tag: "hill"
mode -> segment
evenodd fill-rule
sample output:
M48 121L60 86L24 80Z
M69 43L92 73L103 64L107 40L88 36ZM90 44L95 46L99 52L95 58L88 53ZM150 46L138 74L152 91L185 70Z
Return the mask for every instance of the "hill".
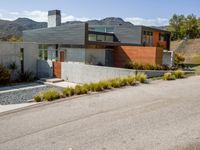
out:
M188 40L172 41L171 44L171 49L175 51L176 52L183 54L185 57L186 58L185 63L190 64L200 64L200 39L190 39Z
M47 27L47 23L43 22L37 22L27 18L18 18L17 20L11 21L4 20L0 20L0 40L5 40L10 37L13 36L20 36L22 35L22 31L27 30L42 28L43 28Z
M133 26L133 24L129 22L127 22L120 18L112 17L107 17L107 18L100 20L93 20L85 21L90 25L114 25L118 26L119 25L128 27ZM80 21L70 21L62 24L71 24L80 23L84 23Z
M29 30L41 28L45 28L47 27L47 23L45 22L37 22L27 18L19 18L13 21L1 20L0 21L0 40L7 40L9 37L14 36L22 36L22 32L25 30ZM132 26L134 25L129 22L126 22L122 19L120 18L111 17L100 20L91 20L87 21L89 24L94 25L117 25L128 26ZM81 21L70 21L62 24L70 24L81 23Z

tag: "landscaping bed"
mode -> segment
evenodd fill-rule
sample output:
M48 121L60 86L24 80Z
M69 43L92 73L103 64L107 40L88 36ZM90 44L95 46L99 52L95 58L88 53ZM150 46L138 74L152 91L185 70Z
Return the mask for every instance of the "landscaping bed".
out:
M38 86L29 87L15 90L7 92L6 91L2 93L0 93L0 105L17 104L24 103L29 101L34 98L33 97L33 96L40 92L53 88L53 86L49 86L40 84L38 84ZM56 87L56 89L60 90L61 89Z

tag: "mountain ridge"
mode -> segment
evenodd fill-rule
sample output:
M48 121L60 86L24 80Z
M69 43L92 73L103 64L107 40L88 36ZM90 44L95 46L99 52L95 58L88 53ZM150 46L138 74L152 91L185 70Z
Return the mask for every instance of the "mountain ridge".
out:
M27 18L19 18L13 21L4 20L0 20L0 40L2 41L6 41L13 36L20 37L22 36L22 32L26 30L30 30L34 29L45 28L47 27L47 22L37 22L31 19ZM127 22L122 19L123 18L113 17L109 17L99 20L91 20L85 21L90 25L119 25L129 27L134 26L131 22ZM62 25L67 24L83 23L83 21L67 21L69 22L62 23Z

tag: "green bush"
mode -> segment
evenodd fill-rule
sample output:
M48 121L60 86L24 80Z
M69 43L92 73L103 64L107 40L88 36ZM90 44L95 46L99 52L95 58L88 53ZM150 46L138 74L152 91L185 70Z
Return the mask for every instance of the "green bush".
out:
M10 72L7 68L2 65L0 65L0 84L4 84L9 82L11 77L11 73Z
M136 76L136 81L139 81L141 83L145 83L147 79L147 75L144 73L137 73Z
M89 90L88 91L87 87L79 85L77 85L76 87L75 85L74 93L78 95L85 94L87 94Z
M72 88L64 88L63 90L63 94L65 97L69 97L74 95L74 89Z
M21 73L23 72L18 72L19 81L24 82L29 82L34 81L34 77L33 73L29 71L24 71L26 72Z
M132 86L136 84L136 76L134 75L130 75L132 76L128 76L127 79L128 84Z
M99 91L103 91L104 90L103 85L104 84L98 83L92 83L90 84L91 88L91 91L95 92Z
M164 74L163 79L166 80L175 80L176 79L175 75L174 75L170 72L168 72Z
M128 77L122 77L124 78L120 78L118 79L120 83L120 87L131 85L129 83Z
M180 70L176 70L174 73L175 77L178 78L184 78L185 76L185 75L184 71L179 69Z
M111 84L109 80L105 81L103 81L99 82L101 88L102 87L104 89L111 89L112 88Z
M35 97L34 95L34 100L37 102L41 102L42 100L42 96L40 95L36 95Z
M110 80L111 86L114 88L120 88L121 86L121 82L120 84L121 79L119 78L114 79Z
M42 94L43 99L48 101L52 101L60 98L61 96L60 92L56 89L52 88L53 89L50 89L46 91L45 90Z
M147 65L143 64L140 64L132 62L128 62L125 66L125 68L129 69L144 70L168 70L172 69L167 66L165 65L160 66L162 65L157 65L145 64Z

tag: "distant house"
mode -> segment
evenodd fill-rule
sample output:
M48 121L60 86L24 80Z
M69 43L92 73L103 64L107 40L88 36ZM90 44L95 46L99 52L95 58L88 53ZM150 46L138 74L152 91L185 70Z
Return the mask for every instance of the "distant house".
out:
M48 12L48 28L39 29L26 31L23 32L23 38L24 42L35 42L39 44L39 53L40 59L57 62L80 62L88 64L109 66L118 67L123 67L127 62L132 61L143 64L157 64L162 65L163 59L163 50L170 50L170 32L169 32L155 28L142 26L135 26L129 27L121 25L116 26L106 25L89 25L86 23L71 24L61 25L61 12L58 10L54 10Z

